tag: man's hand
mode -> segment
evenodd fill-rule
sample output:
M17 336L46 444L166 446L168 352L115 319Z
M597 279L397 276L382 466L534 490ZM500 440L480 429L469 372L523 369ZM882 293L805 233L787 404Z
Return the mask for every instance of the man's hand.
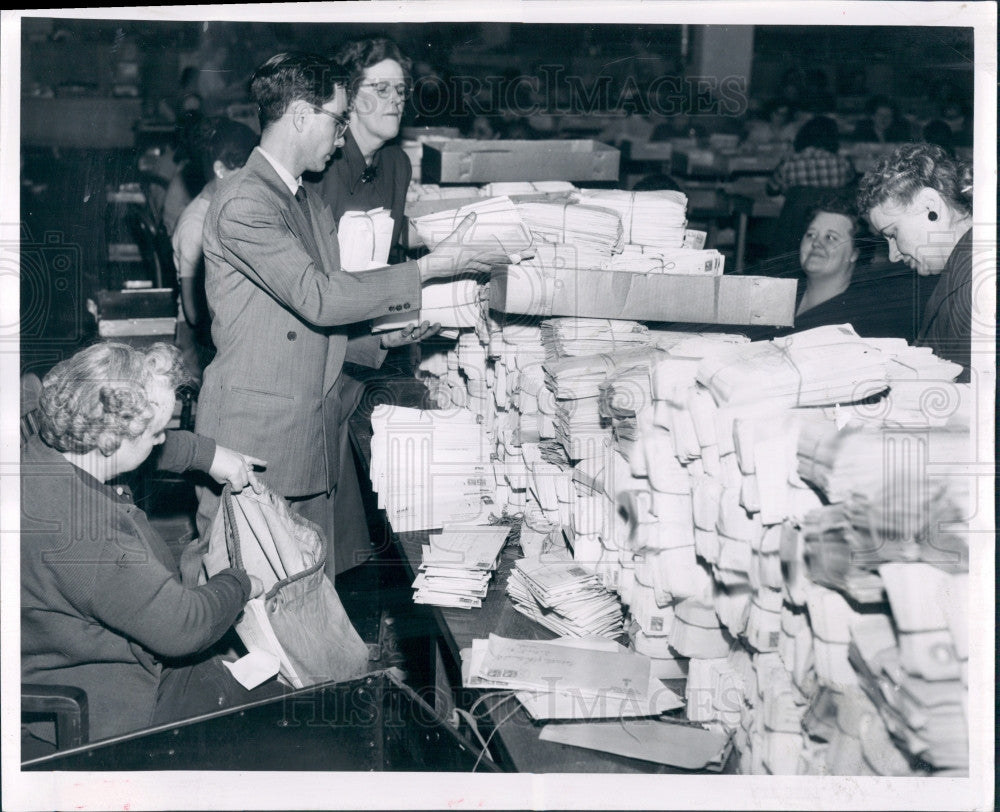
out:
M509 256L496 248L488 248L470 243L469 233L476 220L476 213L469 213L449 236L440 242L434 250L417 260L422 282L434 279L451 277L464 273L489 273L494 266L511 264Z
M417 343L439 332L442 326L438 323L432 324L426 321L420 324L383 334L381 338L383 348L392 348Z
M255 465L263 469L267 464L264 460L237 452L217 444L215 455L208 473L214 479L221 484L228 483L235 492L239 492L249 485L258 494L263 493L264 485L254 474L253 469Z

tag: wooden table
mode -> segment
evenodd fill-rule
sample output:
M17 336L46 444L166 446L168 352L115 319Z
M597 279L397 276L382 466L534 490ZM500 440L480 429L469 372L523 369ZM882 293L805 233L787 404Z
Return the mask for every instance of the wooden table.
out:
M508 638L541 640L555 638L555 634L516 611L505 593L506 583L515 561L521 557L520 548L509 540L501 554L499 567L490 583L481 608L468 610L442 607L422 607L430 610L437 627L437 637L429 642L434 648L436 709L442 712L441 702L455 701L456 706L466 708L485 693L478 689L461 689L460 651L471 646L474 639L486 639L491 633ZM485 699L480 704L480 733L486 738L499 766L508 771L543 773L618 773L691 774L687 770L580 748L539 740L540 724L535 723L515 699ZM416 576L422 557L421 546L427 543L427 531L391 534L411 578ZM398 392L398 405L417 405L423 385L412 379L379 380L380 391ZM356 414L351 423L353 441L361 459L370 463L371 424L366 415ZM683 682L667 683L676 692L683 694ZM731 758L725 772L733 772L735 759Z

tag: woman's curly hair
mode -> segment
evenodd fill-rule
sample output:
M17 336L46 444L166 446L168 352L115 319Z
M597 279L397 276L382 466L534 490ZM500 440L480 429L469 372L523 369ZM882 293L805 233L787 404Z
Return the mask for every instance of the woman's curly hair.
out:
M96 448L106 456L113 454L125 439L134 439L142 435L155 413L147 397L147 386L152 379L163 378L174 388L186 381L187 376L179 350L171 344L157 343L146 348L138 349L124 343L108 341L92 345L56 365L43 379L39 403L40 435L47 444L60 452L84 454Z
M858 210L864 214L891 199L908 205L922 188L934 189L957 212L963 215L972 214L972 168L967 163L951 158L944 149L934 143L918 142L904 144L878 160L871 170L864 175L859 186L857 200Z

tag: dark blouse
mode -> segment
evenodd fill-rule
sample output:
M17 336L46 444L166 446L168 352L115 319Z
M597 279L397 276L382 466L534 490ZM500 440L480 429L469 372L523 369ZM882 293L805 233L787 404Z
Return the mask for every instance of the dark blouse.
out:
M957 381L966 382L970 381L972 325L972 229L968 230L958 242L950 255L924 310L917 338L917 344L931 348L935 354L962 365L964 371ZM994 348L990 345L985 348L992 354Z
M916 340L922 303L926 296L926 285L904 265L898 264L856 269L850 285L844 292L796 316L792 327L768 328L748 331L752 340L764 340L826 325L850 323L859 336L874 338L902 338L913 344ZM805 281L801 280L795 304L797 308L805 291Z
M323 200L331 207L335 219L338 223L346 211L368 211L382 206L389 210L394 222L392 241L393 250L397 252L403 227L406 195L412 173L411 161L399 145L391 142L384 145L374 154L371 164L372 170L365 174L368 167L352 134L349 129L345 135L345 143L333 159L318 183L314 184ZM390 255L390 261L402 259Z

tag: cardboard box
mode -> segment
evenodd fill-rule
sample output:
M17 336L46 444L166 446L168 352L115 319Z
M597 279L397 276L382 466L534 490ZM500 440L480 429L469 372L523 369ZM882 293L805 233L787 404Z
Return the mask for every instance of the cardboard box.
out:
M620 152L611 146L588 139L572 140L458 140L427 142L423 146L422 181L426 183L481 183L507 181L618 181Z
M714 277L656 274L645 275L626 272L556 268L540 269L526 265L513 265L494 274L490 284L490 307L500 312L544 317L553 316L629 319L646 321L712 324L793 326L797 282L793 279L735 275Z

